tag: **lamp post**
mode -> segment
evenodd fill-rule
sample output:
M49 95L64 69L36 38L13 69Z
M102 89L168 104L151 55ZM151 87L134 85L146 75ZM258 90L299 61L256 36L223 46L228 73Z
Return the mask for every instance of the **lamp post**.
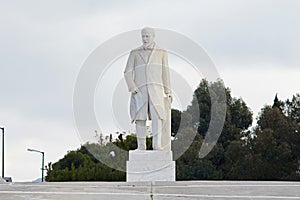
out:
M0 127L0 128L2 131L2 177L4 180L4 127Z
M27 151L41 153L42 155L42 169L41 167L42 173L42 182L44 182L44 169L45 171L44 166L44 152L38 150L32 149L27 149Z

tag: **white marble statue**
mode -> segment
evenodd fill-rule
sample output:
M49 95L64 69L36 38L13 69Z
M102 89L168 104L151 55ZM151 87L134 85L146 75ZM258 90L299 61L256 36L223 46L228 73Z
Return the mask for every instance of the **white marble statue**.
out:
M144 28L141 32L143 45L131 51L129 56L124 74L128 88L131 93L130 109L131 121L136 123L136 131L138 143L138 150L146 150L146 119L152 120L152 132L153 138L152 142L154 150L171 150L171 108L172 96L170 86L170 80L168 64L168 58L167 51L158 47L154 41L155 33L154 28Z

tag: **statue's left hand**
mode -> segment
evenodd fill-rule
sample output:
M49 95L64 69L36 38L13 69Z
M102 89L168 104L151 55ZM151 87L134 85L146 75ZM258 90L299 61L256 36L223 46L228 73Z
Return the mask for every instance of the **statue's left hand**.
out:
M168 98L172 104L173 99L171 94L168 94Z

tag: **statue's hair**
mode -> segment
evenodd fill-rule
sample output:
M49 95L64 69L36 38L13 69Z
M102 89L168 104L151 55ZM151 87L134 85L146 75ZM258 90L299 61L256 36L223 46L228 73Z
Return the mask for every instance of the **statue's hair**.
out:
M141 33L145 32L149 32L154 36L155 36L155 32L154 28L148 27L144 27L141 31Z

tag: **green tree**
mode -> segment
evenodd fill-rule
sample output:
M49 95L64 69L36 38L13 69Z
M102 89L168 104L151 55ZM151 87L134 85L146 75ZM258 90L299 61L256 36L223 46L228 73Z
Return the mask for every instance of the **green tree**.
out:
M233 142L246 143L240 139L245 136L246 132L252 123L252 113L244 101L240 98L233 98L229 88L224 88L222 81L210 82L203 79L194 93L193 98L190 106L188 106L187 111L184 111L180 114L188 113L184 117L191 116L190 120L181 120L184 125L180 124L180 129L173 142L173 146L177 147L181 145L175 145L181 142L183 147L185 144L185 138L189 138L196 130L197 134L194 136L194 140L187 151L177 160L178 169L177 178L180 179L201 179L219 179L223 177L227 177L226 174L229 169L222 167L225 163L225 154L229 145ZM218 108L221 109L226 109L226 116L223 129L218 141L213 150L203 159L199 159L199 151L203 141L203 139L206 135L211 119L211 100L213 99L215 103L219 103ZM219 115L218 111L215 111L214 115ZM225 90L225 96L222 96L224 90ZM208 170L205 174L202 170ZM193 123L186 123L186 121L190 121ZM226 102L226 105L223 105L222 102ZM188 129L184 127L190 127Z
M126 176L125 172L121 171L115 170L122 165L125 165L126 155L118 154L113 159L109 153L114 150L116 151L116 147L110 143L105 145L95 144L87 144L75 151L71 151L67 153L64 157L57 162L47 167L48 170L46 178L47 181L120 181L124 181ZM114 161L109 162L115 164L114 168L111 168L100 162L88 151L92 151L96 156L100 155L106 157L100 158L105 160L114 159ZM98 151L94 150L97 149Z
M272 143L266 151L270 154L266 154L264 158L266 162L277 165L271 169L276 170L277 174L276 179L296 179L297 177L296 171L300 167L298 162L299 158L299 140L300 136L298 131L299 129L299 124L297 124L297 121L290 117L285 115L281 108L275 107L266 106L262 111L258 121L258 125L257 129L260 131L256 131L258 141L263 137L266 132L273 138ZM260 143L260 147L268 145L267 141Z

